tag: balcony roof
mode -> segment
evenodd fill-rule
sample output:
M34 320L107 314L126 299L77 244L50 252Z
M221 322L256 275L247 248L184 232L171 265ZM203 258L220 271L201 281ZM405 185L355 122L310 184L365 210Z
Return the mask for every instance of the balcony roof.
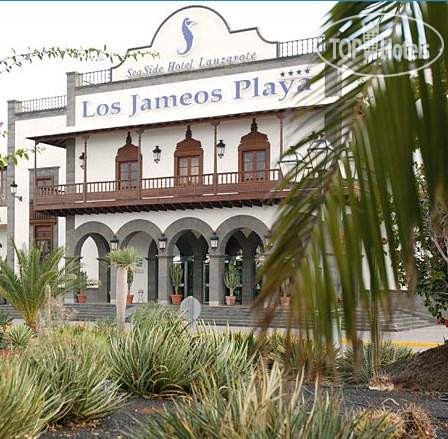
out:
M80 131L64 132L48 135L44 135L27 137L27 139L59 147L66 148L66 140L81 136L102 133L116 131L122 131L139 129L150 129L171 126L203 123L207 122L228 120L245 118L249 116L265 115L281 113L291 113L296 110L307 110L320 108L326 106L324 104L320 105L315 105L268 110L240 113L236 113L218 116L178 120L170 122L163 122L144 124L134 124L130 125L104 128L84 130Z

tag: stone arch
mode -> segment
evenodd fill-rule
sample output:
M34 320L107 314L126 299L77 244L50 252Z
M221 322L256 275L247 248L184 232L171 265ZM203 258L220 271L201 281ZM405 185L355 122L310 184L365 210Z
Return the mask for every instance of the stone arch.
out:
M106 225L100 222L92 221L83 224L76 229L74 231L71 239L73 251L73 256L79 256L83 245L85 241L88 237L92 237L97 245L107 243L107 247L109 247L110 240L113 238L114 234L112 230Z
M219 238L218 250L219 254L224 254L229 238L237 231L243 229L248 229L255 233L265 245L266 241L266 237L270 230L266 224L257 218L249 215L238 215L227 219L217 228L216 233Z
M116 235L119 241L119 246L123 248L127 247L132 240L137 234L142 233L149 237L149 245L145 252L139 254L146 259L146 278L145 285L141 289L146 290L147 298L149 300L157 300L158 296L158 255L159 251L158 242L162 232L161 232L160 228L150 221L141 219L138 219L129 221L118 230Z
M197 233L203 236L206 241L208 246L210 247L210 237L213 233L212 228L206 223L204 221L197 218L187 217L175 221L166 229L165 234L167 238L167 255L171 255L173 253L174 247L179 236L183 233L190 230L194 233Z
M82 224L74 231L71 239L73 251L73 256L80 257L83 245L87 238L91 237L95 243L98 251L98 255L99 259L103 259L110 250L110 241L114 235L112 230L107 225L93 221ZM88 302L109 302L110 300L111 281L110 272L110 268L99 260L99 279L101 284L98 288L88 292L87 297Z
M121 247L126 247L130 240L136 233L143 232L150 236L154 241L158 247L158 240L162 233L159 227L153 223L147 220L137 219L136 220L132 220L123 225L117 232L116 235L119 240Z

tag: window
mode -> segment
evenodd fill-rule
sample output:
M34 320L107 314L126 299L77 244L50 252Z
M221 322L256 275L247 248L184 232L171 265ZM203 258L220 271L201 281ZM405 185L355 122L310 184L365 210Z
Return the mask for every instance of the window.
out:
M138 147L132 144L132 139L129 132L126 139L126 144L118 150L116 157L116 177L118 190L133 189L137 188L141 171L141 155L140 158L140 169L139 171Z
M179 158L178 163L178 168L179 184L183 185L192 184L198 184L199 180L199 164L200 158L197 156L191 156L189 157L185 157Z
M250 132L241 138L239 149L239 161L240 181L257 181L269 179L270 155L270 145L266 134L258 132L257 124L255 119L253 119Z
M259 180L265 180L266 159L266 150L259 150L257 151L247 151L243 152L243 177L244 181Z
M47 224L45 225L38 225L34 226L34 241L41 249L43 257L47 257L53 249L53 226Z
M182 186L200 184L203 170L203 150L200 142L192 138L190 126L188 126L186 132L185 139L178 143L174 155L174 172L176 179L176 184Z
M119 167L119 176L118 180L120 181L121 188L136 188L138 181L138 161L130 161L128 162L120 162Z

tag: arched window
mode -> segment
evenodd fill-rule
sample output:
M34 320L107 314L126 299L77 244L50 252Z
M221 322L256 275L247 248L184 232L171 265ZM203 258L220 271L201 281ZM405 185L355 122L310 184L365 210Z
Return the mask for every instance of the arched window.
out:
M269 179L270 157L270 144L267 135L259 132L255 118L254 118L251 125L251 132L241 138L240 144L238 149L239 153L239 169L242 181L256 181Z
M199 184L200 180L200 176L203 172L203 150L200 142L192 138L192 133L189 125L187 127L185 139L178 143L174 155L174 174L179 185Z
M132 144L132 138L129 132L127 133L126 144L119 149L116 156L116 179L118 182L119 189L135 189L137 186L140 173L138 167L139 162L138 157L138 147ZM141 164L142 160L140 160L140 172L141 170Z

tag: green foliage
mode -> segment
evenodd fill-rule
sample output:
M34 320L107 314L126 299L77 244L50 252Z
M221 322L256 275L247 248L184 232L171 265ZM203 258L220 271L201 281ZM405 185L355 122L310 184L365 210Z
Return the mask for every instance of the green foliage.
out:
M183 327L179 323L180 315L178 310L174 310L172 307L155 303L146 303L137 307L137 308L132 317L132 324L135 326L143 326L147 328L158 326L179 326L183 331Z
M377 375L382 373L385 367L395 362L399 362L408 359L414 355L413 351L407 347L396 346L390 340L382 342L377 349L378 361L375 361L375 347L371 342L364 344L361 353L361 358L358 359L352 348L348 347L337 360L337 368L339 375L345 382L356 383L368 383L370 379Z
M121 387L125 390L142 396L167 395L175 395L188 391L199 372L201 365L196 362L197 353L191 348L191 336L188 332L183 330L184 324L179 317L173 325L164 324L147 326L143 325L135 325L130 332L111 339L108 359L111 369L112 377L117 380Z
M6 330L8 326L10 326L13 320L13 319L8 312L2 309L0 309L0 332L4 332Z
M71 287L76 291L84 292L88 288L95 288L99 286L100 286L100 284L97 280L91 279L88 276L86 271L81 269L75 276L72 282L71 283Z
M79 334L67 328L61 333L39 338L39 343L33 345L26 351L23 359L35 372L37 377L36 381L41 383L49 388L48 395L54 400L53 405L56 410L50 421L62 423L100 418L113 412L123 404L124 398L120 392L117 383L110 379L110 370L105 360L106 343L102 338L97 336L90 331L86 330Z
M13 349L23 349L27 347L32 339L36 334L27 326L19 324L21 325L14 325L9 328L4 334L4 341L8 347L8 348Z
M60 268L64 259L64 249L60 248L53 251L46 257L43 256L41 248L35 244L28 250L19 250L13 243L18 265L18 273L4 260L0 259L0 293L22 316L26 324L31 328L35 330L39 311L48 300L47 288L50 289L51 296L55 297L70 288L69 284L74 280L75 263L69 262Z
M194 389L192 404L177 403L175 409L155 414L136 432L129 435L133 439L163 439L168 437L182 439L201 438L214 439L264 439L287 438L314 439L327 438L350 439L355 437L359 439L386 439L391 430L381 431L382 419L370 423L365 421L356 436L352 435L358 422L355 418L344 414L340 409L340 402L337 398L316 394L312 410L305 401L302 382L298 380L294 383L286 383L279 366L275 363L270 371L265 368L252 374L248 379L242 379L229 371L225 386L219 386L212 375L206 376Z
M173 264L171 267L170 272L170 276L171 282L175 290L175 294L179 294L179 288L182 282L183 278L183 269L181 264Z
M312 336L330 343L340 335L333 326L330 317L338 308L338 298L343 298L342 311L347 338L358 347L357 311L361 306L370 313L372 307L379 306L384 291L388 291L393 281L399 287L398 263L401 259L407 271L407 285L410 291L415 291L417 270L415 261L416 243L415 236L417 228L424 222L414 160L421 157L422 169L427 181L429 211L433 219L440 207L448 208L448 174L446 170L446 129L448 122L447 86L448 82L448 51L442 50L440 41L428 27L416 26L419 19L436 29L444 41L448 41L448 7L447 3L417 2L410 4L395 2L362 3L358 2L337 2L328 15L325 38L351 39L360 34L366 25L379 22L375 12L393 13L382 17L380 33L388 27L397 42L412 39L412 43L429 40L431 53L441 55L437 60L417 73L379 79L372 76L361 79L349 72L332 85L343 92L341 98L309 116L304 124L313 124L326 115L325 128L303 139L284 154L303 153L316 136L324 135L331 141L332 149L315 157L313 169L306 163L298 163L281 185L292 189L281 205L270 242L272 249L260 276L264 276L262 293L257 297L258 306L266 311L266 321L271 320L275 314L268 306L278 303L282 284L290 279L288 292L292 298L291 317L295 317L299 310L314 320ZM362 73L388 74L409 71L421 66L424 61L404 59L367 65ZM314 85L324 77L336 77L333 66L325 65L322 73L313 78ZM336 65L345 64L338 54L333 59L330 43L324 56ZM395 16L396 12L409 16L409 20L401 21ZM324 95L323 88L316 85L315 95ZM337 276L339 283L337 292L332 280ZM411 32L402 31L410 22ZM355 67L361 59L353 59ZM389 274L392 265L393 279Z
M100 319L96 321L93 330L99 334L106 336L113 336L116 332L116 323L115 319L107 317L106 318Z
M134 269L130 268L128 268L127 271L127 278L128 294L130 294L130 292L134 279Z
M236 261L232 258L229 262L226 272L224 276L224 283L225 285L229 290L230 297L234 295L234 290L238 287L240 282L238 269L236 265Z
M11 324L13 320L12 318L7 311L6 311L2 309L0 311L0 349L6 347L4 336L6 331Z
M18 68L22 67L26 64L31 64L35 61L70 58L83 62L88 61L102 61L117 62L121 63L128 58L136 59L143 58L149 55L153 57L157 56L157 54L144 50L137 50L124 54L108 51L106 44L101 48L72 48L50 47L37 48L33 49L29 47L27 52L18 53L12 48L11 54L0 59L0 74L9 72L14 68Z
M127 270L131 269L131 270L135 269L135 265L137 261L138 256L135 248L131 247L126 248L118 249L110 251L106 257L107 262L111 265Z
M191 391L191 387L203 372L212 373L220 384L229 371L242 376L251 369L254 361L248 351L247 346L237 341L235 335L229 331L222 333L209 326L199 324L197 332L190 332L180 314L160 305L147 305L136 312L133 317L133 327L130 332L112 339L108 358L112 369L112 374L119 382L123 389L142 396L169 395L183 394Z
M0 362L0 439L4 439L33 437L42 430L54 414L55 399L50 398L47 385L39 379L38 373L29 365L16 358L11 357Z

